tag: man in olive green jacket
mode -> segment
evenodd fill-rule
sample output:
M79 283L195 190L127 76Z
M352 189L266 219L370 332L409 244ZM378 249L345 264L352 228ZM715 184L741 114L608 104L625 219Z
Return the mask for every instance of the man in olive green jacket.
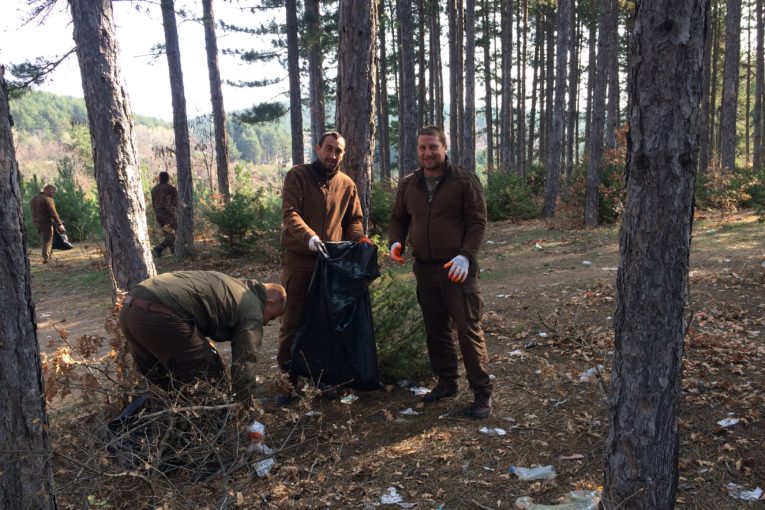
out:
M43 264L48 263L52 255L53 228L55 227L61 234L65 231L64 225L59 216L53 198L55 191L58 189L53 184L47 184L40 193L33 197L30 203L33 223L35 224L41 239Z
M212 379L221 379L224 375L223 364L208 338L217 341L230 341L232 354L231 380L236 398L249 398L255 385L256 350L262 343L263 327L271 320L282 315L285 307L286 294L282 286L277 284L261 284L254 280L240 280L215 271L179 271L161 274L143 281L131 290L120 313L120 326L126 337L130 351L140 370L151 382L167 389L176 383L185 384L203 376Z
M474 404L465 411L468 416L479 419L487 418L491 412L492 385L488 371L488 353L481 324L483 304L477 278L479 273L477 254L483 242L487 226L487 216L483 189L475 173L451 164L446 156L447 146L443 130L435 126L426 126L418 131L418 155L421 167L400 181L392 211L389 234L391 259L404 263L402 255L407 237L411 242L418 301L422 311L426 330L428 351L433 371L438 377L438 384L422 399L427 403L456 395L458 388L458 356L452 337L451 318L455 326L468 381L475 397Z

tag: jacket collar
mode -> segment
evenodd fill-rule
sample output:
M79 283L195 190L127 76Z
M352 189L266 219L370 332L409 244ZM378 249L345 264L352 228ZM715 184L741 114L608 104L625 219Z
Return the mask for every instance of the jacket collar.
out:
M332 170L333 171L328 171L324 165L317 159L311 163L311 167L315 173L322 181L326 180L327 181L331 179L336 175L339 170L339 166Z

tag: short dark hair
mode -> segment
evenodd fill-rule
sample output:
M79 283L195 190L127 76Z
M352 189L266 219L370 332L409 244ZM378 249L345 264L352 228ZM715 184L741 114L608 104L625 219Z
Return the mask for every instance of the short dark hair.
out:
M337 131L328 131L323 133L320 137L318 141L318 147L322 146L325 139L330 136L335 138L336 139L344 139L344 137Z
M447 145L446 137L443 129L437 126L433 125L427 125L419 129L417 133L417 138L422 135L432 136L436 136L442 144L446 147Z
M169 176L168 172L164 171L163 171L159 173L159 179L160 183L165 183L169 182Z

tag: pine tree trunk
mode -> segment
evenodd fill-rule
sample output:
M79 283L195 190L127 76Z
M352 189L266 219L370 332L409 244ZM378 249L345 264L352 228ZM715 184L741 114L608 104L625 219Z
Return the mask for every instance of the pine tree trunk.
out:
M462 132L461 106L463 102L463 95L460 85L460 76L463 72L462 62L460 58L460 49L462 45L462 32L460 22L460 0L447 0L448 31L450 104L449 119L449 153L452 163L461 164Z
M306 28L309 35L307 43L308 49L309 97L309 103L311 126L311 147L317 146L320 137L326 130L326 122L323 69L322 32L319 0L305 0L305 14Z
M619 97L620 93L619 85L618 52L618 29L619 25L618 18L618 0L613 0L609 12L610 16L608 34L608 84L607 115L604 146L610 149L616 148L616 130L618 127Z
M554 90L555 77L554 73L555 61L554 47L555 39L555 25L554 10L550 8L546 10L546 34L547 38L546 45L546 51L545 102L545 118L544 145L544 156L539 156L548 167L551 163L549 160L550 152L551 134L553 130Z
M175 152L177 171L177 177L176 181L179 197L178 226L174 250L176 258L183 258L193 251L194 240L193 235L193 182L191 164L190 145L184 85L174 5L174 0L161 0L161 7L166 45L166 52L168 64L173 111L173 123L175 139Z
M440 24L440 9L438 0L433 0L435 6L431 8L431 28L430 32L431 48L431 54L433 57L433 61L435 68L435 124L443 128L445 124L444 115L444 107L443 66L441 57L440 44L441 25Z
M539 49L539 90L538 94L539 98L539 102L538 106L539 112L538 116L539 120L538 137L538 160L541 165L546 165L546 143L545 134L547 130L547 116L545 108L546 102L546 85L547 66L546 62L547 54L545 47L547 40L546 36L547 28L546 9L539 8L538 13Z
M513 106L512 74L512 30L513 0L501 0L502 9L501 14L501 35L502 55L501 114L500 163L502 171L509 172L512 168L513 161L512 140Z
M379 42L379 62L377 75L378 85L376 92L378 99L377 105L378 113L378 136L380 156L381 180L386 183L390 183L391 175L388 103L387 82L387 68L386 37L385 28L386 18L384 6L386 0L380 0L378 4L378 14L379 28L378 32Z
M578 23L576 15L575 3L572 1L570 12L570 24L572 36L568 51L570 60L568 93L569 91L567 127L566 130L567 140L565 145L566 149L566 158L565 177L567 180L571 179L575 162L574 159L574 149L577 144L576 131L576 126L578 118L578 108L577 101L578 97L579 63L579 41L581 32L578 28Z
M585 202L584 220L585 226L594 226L598 224L598 189L600 182L600 174L603 149L603 143L605 120L606 89L608 81L607 65L608 61L608 23L612 0L601 0L598 22L598 52L596 60L595 80L593 87L592 115L589 136L589 153Z
M678 481L678 420L680 399L686 299L700 115L702 63L708 0L637 0L629 85L631 110L626 171L627 195L620 236L620 258L616 284L615 345L609 404L609 434L607 443L603 508L625 510L674 508Z
M48 432L49 426L46 411L34 306L31 294L31 274L27 251L27 239L23 216L21 179L15 155L4 67L0 65L0 177L0 231L2 235L0 254L0 286L3 290L3 297L0 301L0 397L5 405L0 425L0 508L13 509L18 508L57 509L54 493Z
M371 171L374 155L375 119L375 110L374 106L376 75L377 71L375 65L376 43L378 25L376 0L340 0L339 11L338 81L343 90L338 90L338 128L341 133L346 133L350 138L346 146L346 152L343 164L344 171L353 179L357 187L364 217L364 230L367 231L369 214L371 203ZM413 138L413 133L407 134Z
M756 14L756 42L757 46L756 53L755 78L755 94L753 120L753 168L758 169L762 168L763 154L763 96L765 93L765 54L762 47L765 43L765 28L763 25L763 0L756 0L755 4Z
M589 28L588 43L588 60L587 83L587 94L585 118L585 159L589 158L590 149L589 148L592 117L592 109L596 71L597 26L597 22L593 22Z
M721 33L720 7L718 2L723 0L718 0L713 2L712 7L712 25L713 29L712 50L711 81L709 131L710 129L710 161L714 160L719 163L720 148L719 143L719 129L717 129L717 122L719 111L717 105L718 76L720 47L722 39Z
M217 175L218 191L226 202L230 196L229 187L226 117L222 93L220 73L218 63L218 53L215 26L215 20L212 3L213 0L202 0L203 10L203 22L205 34L205 40L212 109L215 138Z
M465 62L464 66L465 94L463 129L462 165L475 172L476 131L475 124L476 109L475 99L475 0L466 0L464 25L465 33Z
M565 90L567 74L567 52L569 48L570 24L570 18L571 0L558 0L557 33L555 90L553 119L550 140L551 144L545 189L545 194L542 215L546 217L554 217L559 190L559 181L562 173L564 160L563 155L565 128Z
M301 92L297 18L297 0L285 0L286 14L287 42L290 109L290 115L292 158L294 165L304 163L304 155Z
M540 61L542 57L542 43L540 15L537 9L537 20L535 32L534 57L532 65L533 69L531 99L531 106L529 118L528 151L528 160L529 164L533 164L534 160L534 149L535 131L537 116L537 90L541 91L540 78Z
M700 111L699 158L699 173L705 173L708 168L711 151L710 128L710 102L711 58L712 44L713 38L710 33L710 36L705 38L702 73L702 93ZM711 28L711 9L707 9L706 25Z
M522 0L519 4L519 10L517 32L519 41L517 45L518 53L518 70L519 80L517 94L517 104L516 108L517 126L515 156L517 164L516 169L516 174L520 177L525 178L527 173L527 164L525 148L526 128L526 114L525 110L526 96L527 37L528 25L528 9L527 0Z
M426 94L427 89L425 57L425 19L426 15L425 10L424 0L418 0L418 71L418 88L417 111L417 126L423 126L429 124Z
M744 138L745 142L745 167L749 167L750 155L750 129L751 95L751 69L752 65L751 58L751 16L747 16L747 49L746 64L745 97L745 113L744 117L745 129L745 134Z
M400 24L399 51L400 80L399 89L401 93L398 95L399 105L399 177L404 177L416 169L417 165L416 139L417 123L416 91L414 37L411 1L407 0L396 0L397 8L397 16ZM364 4L368 1L362 0Z
M70 0L75 41L90 129L95 173L106 254L110 269L113 300L121 292L126 292L145 279L156 274L150 251L143 191L136 156L132 117L129 101L123 87L118 64L118 52L111 0Z
M725 50L722 99L720 122L720 155L722 168L732 172L735 168L736 140L736 118L738 98L739 74L740 44L741 0L728 0L727 4Z
M494 172L494 126L492 102L493 91L492 86L491 59L491 27L489 21L489 12L491 4L491 0L483 0L483 48L484 68L485 104L486 130L487 156L487 172Z

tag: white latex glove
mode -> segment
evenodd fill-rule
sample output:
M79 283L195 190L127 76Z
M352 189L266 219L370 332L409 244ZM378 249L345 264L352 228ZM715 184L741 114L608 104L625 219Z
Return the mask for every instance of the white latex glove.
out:
M444 265L444 268L449 268L448 278L455 283L460 283L464 282L468 274L469 264L469 260L465 257L461 255L458 255L449 262Z
M396 242L391 245L390 250L390 256L392 260L400 264L402 264L405 262L402 256L402 246L400 242Z
M308 247L310 251L314 252L318 252L319 250L319 243L321 243L321 239L317 236L313 236L309 239L308 243Z

